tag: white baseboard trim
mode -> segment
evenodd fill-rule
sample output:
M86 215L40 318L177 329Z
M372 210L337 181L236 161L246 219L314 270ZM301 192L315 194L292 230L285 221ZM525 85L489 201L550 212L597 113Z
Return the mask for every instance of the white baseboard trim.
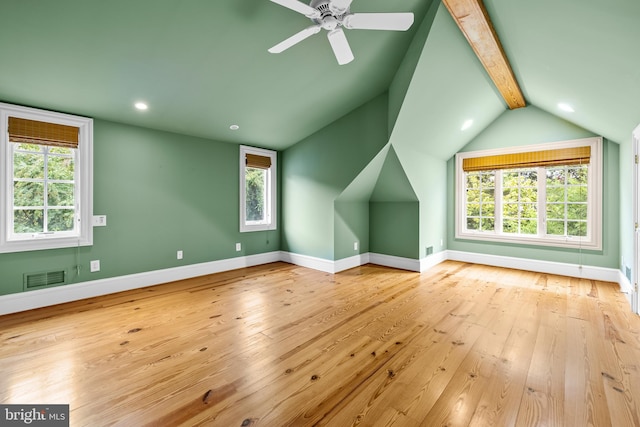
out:
M334 273L336 273L370 263L370 256L373 255L369 253L361 254L339 260L334 261Z
M619 283L622 292L628 293L632 292L632 286L620 270L607 268L517 258L448 250L436 253L420 260L374 253L366 253L335 261L304 255L280 251L165 269L50 288L0 296L0 315L14 313L109 294L216 273L280 261L333 274L369 263L423 273L443 261L450 260L561 275Z
M281 257L281 252L277 251L261 254L227 259L128 275L91 281L0 296L0 315L13 313L89 298L185 279L279 261Z
M335 273L335 268L334 261L324 259L310 256L281 251L280 254L280 261L286 262L292 264L325 272L330 273Z
M626 294L631 295L633 294L633 287L631 283L627 278L622 271L618 270L619 276L617 281L619 284L622 292Z
M582 266L575 264L563 263L528 259L493 255L447 250L447 259L452 260L478 264L509 268L552 274L603 281L619 283L619 270L615 269L591 266Z
M411 271L420 272L420 260L407 258L375 253L369 253L369 262L373 264L395 268Z
M442 251L437 253L430 255L420 260L420 272L422 273L439 264L447 260L448 256L447 251Z

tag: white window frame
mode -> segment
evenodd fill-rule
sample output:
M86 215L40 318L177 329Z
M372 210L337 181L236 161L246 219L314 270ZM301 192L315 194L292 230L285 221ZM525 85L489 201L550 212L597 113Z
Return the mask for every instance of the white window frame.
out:
M6 253L85 246L93 245L93 229L92 225L93 205L93 119L32 108L0 103L0 158L5 159L0 164L0 189L3 195L0 199L0 253ZM13 157L14 143L9 142L8 131L8 117L13 117L77 127L79 128L79 148L75 150L74 169L76 216L77 223L74 232L35 233L28 235L17 235L13 233Z
M240 232L248 232L268 230L275 230L277 227L277 200L276 196L277 180L277 152L270 150L241 145L240 152ZM252 154L271 158L271 167L266 170L266 184L265 188L266 192L265 203L266 221L246 221L246 184L245 180L246 154Z
M455 239L461 239L519 244L549 246L591 250L602 250L602 202L603 172L602 137L597 137L508 148L456 153ZM546 228L545 189L546 175L539 171L538 200L539 223L537 235L502 233L502 191L500 179L496 178L495 201L495 231L466 230L466 177L462 166L464 159L478 157L536 151L591 146L591 157L589 165L587 204L587 237L561 236L550 236L543 232Z

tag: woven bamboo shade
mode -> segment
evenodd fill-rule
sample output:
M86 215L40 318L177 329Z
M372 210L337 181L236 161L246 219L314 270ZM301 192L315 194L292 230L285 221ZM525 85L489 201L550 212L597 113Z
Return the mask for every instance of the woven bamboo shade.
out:
M269 169L271 166L271 158L267 156L263 156L252 154L246 154L246 166L248 167L262 169Z
M13 117L9 117L8 124L9 141L16 143L23 143L71 148L75 149L78 148L79 134L79 128L77 127L52 123L38 121Z
M466 172L488 170L538 167L545 166L564 165L587 164L590 162L591 146L584 146L578 147L530 152L505 154L463 159L463 170Z

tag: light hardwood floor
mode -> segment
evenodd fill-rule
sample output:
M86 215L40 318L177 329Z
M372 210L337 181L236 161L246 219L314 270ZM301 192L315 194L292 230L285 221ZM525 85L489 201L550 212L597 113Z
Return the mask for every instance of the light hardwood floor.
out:
M281 263L244 269L0 317L0 403L70 403L72 426L140 425L283 426L366 426L640 426L640 317L633 314L616 284L447 261L421 274L370 265L333 275Z

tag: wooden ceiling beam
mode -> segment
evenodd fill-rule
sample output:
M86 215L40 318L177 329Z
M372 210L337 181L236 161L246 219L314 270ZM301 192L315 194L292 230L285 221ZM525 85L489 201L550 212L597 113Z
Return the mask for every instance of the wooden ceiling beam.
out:
M526 107L526 102L486 10L482 0L443 0L443 2L465 36L504 99L510 109Z

